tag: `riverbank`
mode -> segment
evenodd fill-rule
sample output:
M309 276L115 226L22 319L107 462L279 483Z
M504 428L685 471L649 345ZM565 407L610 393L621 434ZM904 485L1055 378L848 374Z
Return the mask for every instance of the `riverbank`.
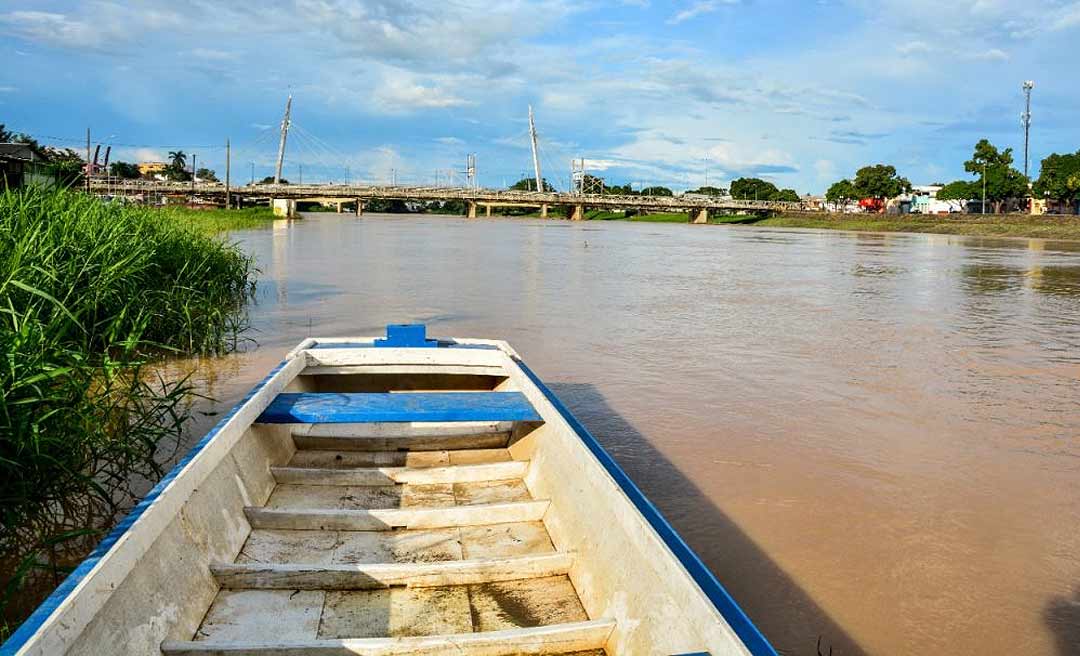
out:
M276 218L271 208L266 206L259 206L240 209L224 209L220 208L206 209L199 209L183 206L173 206L155 210L171 219L188 225L208 234L219 234L227 231L257 228L268 226Z
M758 226L881 232L902 232L994 237L1013 237L1061 240L1080 240L1080 217L1055 215L1037 216L1022 214L989 215L957 214L944 216L922 215L832 214L809 214L789 214L753 221L753 225Z
M621 221L663 223L689 223L689 216L686 212L635 214L627 215L622 212L614 212L599 210L586 211L585 220ZM755 217L736 215L718 215L709 217L709 224L745 223L756 221Z
M212 232L261 219L255 210L226 215L174 207L164 210L108 202L78 192L29 189L0 192L0 345L6 360L0 371L0 585L0 640L15 627L84 557L138 497L133 481L158 481L190 415L190 388L186 380L167 380L148 371L149 364L174 355L224 353L234 349L245 324L244 307L254 290L254 259Z

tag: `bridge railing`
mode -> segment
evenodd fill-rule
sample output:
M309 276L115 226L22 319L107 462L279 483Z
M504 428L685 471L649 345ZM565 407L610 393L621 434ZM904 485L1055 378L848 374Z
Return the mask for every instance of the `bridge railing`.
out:
M321 184L309 185L279 184L257 184L253 185L232 186L229 190L233 195L253 197L324 198L357 199L442 200L461 200L482 203L511 203L543 205L580 205L596 207L612 207L683 210L694 209L720 209L774 211L802 210L805 206L802 202L750 200L700 196L656 196L597 194L581 194L460 187L370 185ZM91 190L96 193L125 194L159 193L169 195L225 195L225 184L218 182L176 182L93 178L91 182Z

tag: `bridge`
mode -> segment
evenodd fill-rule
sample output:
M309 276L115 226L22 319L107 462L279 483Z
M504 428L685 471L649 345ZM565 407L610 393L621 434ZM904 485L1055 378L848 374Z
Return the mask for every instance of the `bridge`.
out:
M232 205L280 199L337 204L339 211L350 205L358 216L363 213L365 202L376 199L427 202L462 201L468 218L476 218L480 207L490 217L494 207L538 207L541 217L547 217L550 207L565 207L570 220L584 220L586 209L631 210L642 212L688 213L690 223L706 223L710 212L747 212L761 214L804 209L801 202L746 200L691 194L664 196L597 194L503 190L469 187L401 186L322 184L262 184L238 186L204 182L195 183L120 179L94 176L90 182L90 191L95 194L145 199L152 195L211 199Z

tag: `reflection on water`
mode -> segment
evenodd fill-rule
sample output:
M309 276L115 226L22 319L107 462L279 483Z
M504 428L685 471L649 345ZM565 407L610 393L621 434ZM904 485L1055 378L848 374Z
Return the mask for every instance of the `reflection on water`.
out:
M263 281L250 317L259 348L190 367L218 403L202 405L213 414L231 405L296 343L308 335L374 335L390 322L424 321L438 335L506 338L546 380L559 383L569 402L733 592L762 629L787 654L812 654L819 634L842 654L1075 653L1080 617L1072 611L1080 578L1080 262L1079 246L1041 241L612 223L586 224L320 214L236 236L257 257ZM208 415L195 433L214 423Z

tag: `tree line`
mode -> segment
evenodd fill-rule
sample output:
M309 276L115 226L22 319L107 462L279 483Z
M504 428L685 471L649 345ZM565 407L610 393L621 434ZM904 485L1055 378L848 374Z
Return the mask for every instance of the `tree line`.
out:
M780 189L772 183L758 178L738 178L731 183L730 190L731 197L742 200L761 200L798 202L800 198L794 189ZM630 184L619 185L606 183L602 178L585 173L580 184L584 193L591 194L634 196L675 196L673 190L665 186L648 186L636 191ZM711 186L702 186L695 189L687 190L686 194L714 196L727 196L729 190L721 187ZM511 185L508 189L518 191L536 191L537 185L534 177L526 177ZM543 177L542 184L544 191L553 192L557 190L547 179Z
M1015 168L1012 148L999 149L985 138L975 144L971 158L964 162L964 169L971 177L938 185L937 199L947 201L985 201L995 214L1002 212L1010 201L1025 201L1029 198L1040 198L1074 206L1080 199L1080 150L1073 154L1052 154L1042 160L1038 179L1032 181ZM887 200L911 191L912 187L908 179L899 175L895 167L883 163L860 168L853 179L843 179L831 185L826 192L826 201L843 206L853 202L859 202L869 209L883 209Z

